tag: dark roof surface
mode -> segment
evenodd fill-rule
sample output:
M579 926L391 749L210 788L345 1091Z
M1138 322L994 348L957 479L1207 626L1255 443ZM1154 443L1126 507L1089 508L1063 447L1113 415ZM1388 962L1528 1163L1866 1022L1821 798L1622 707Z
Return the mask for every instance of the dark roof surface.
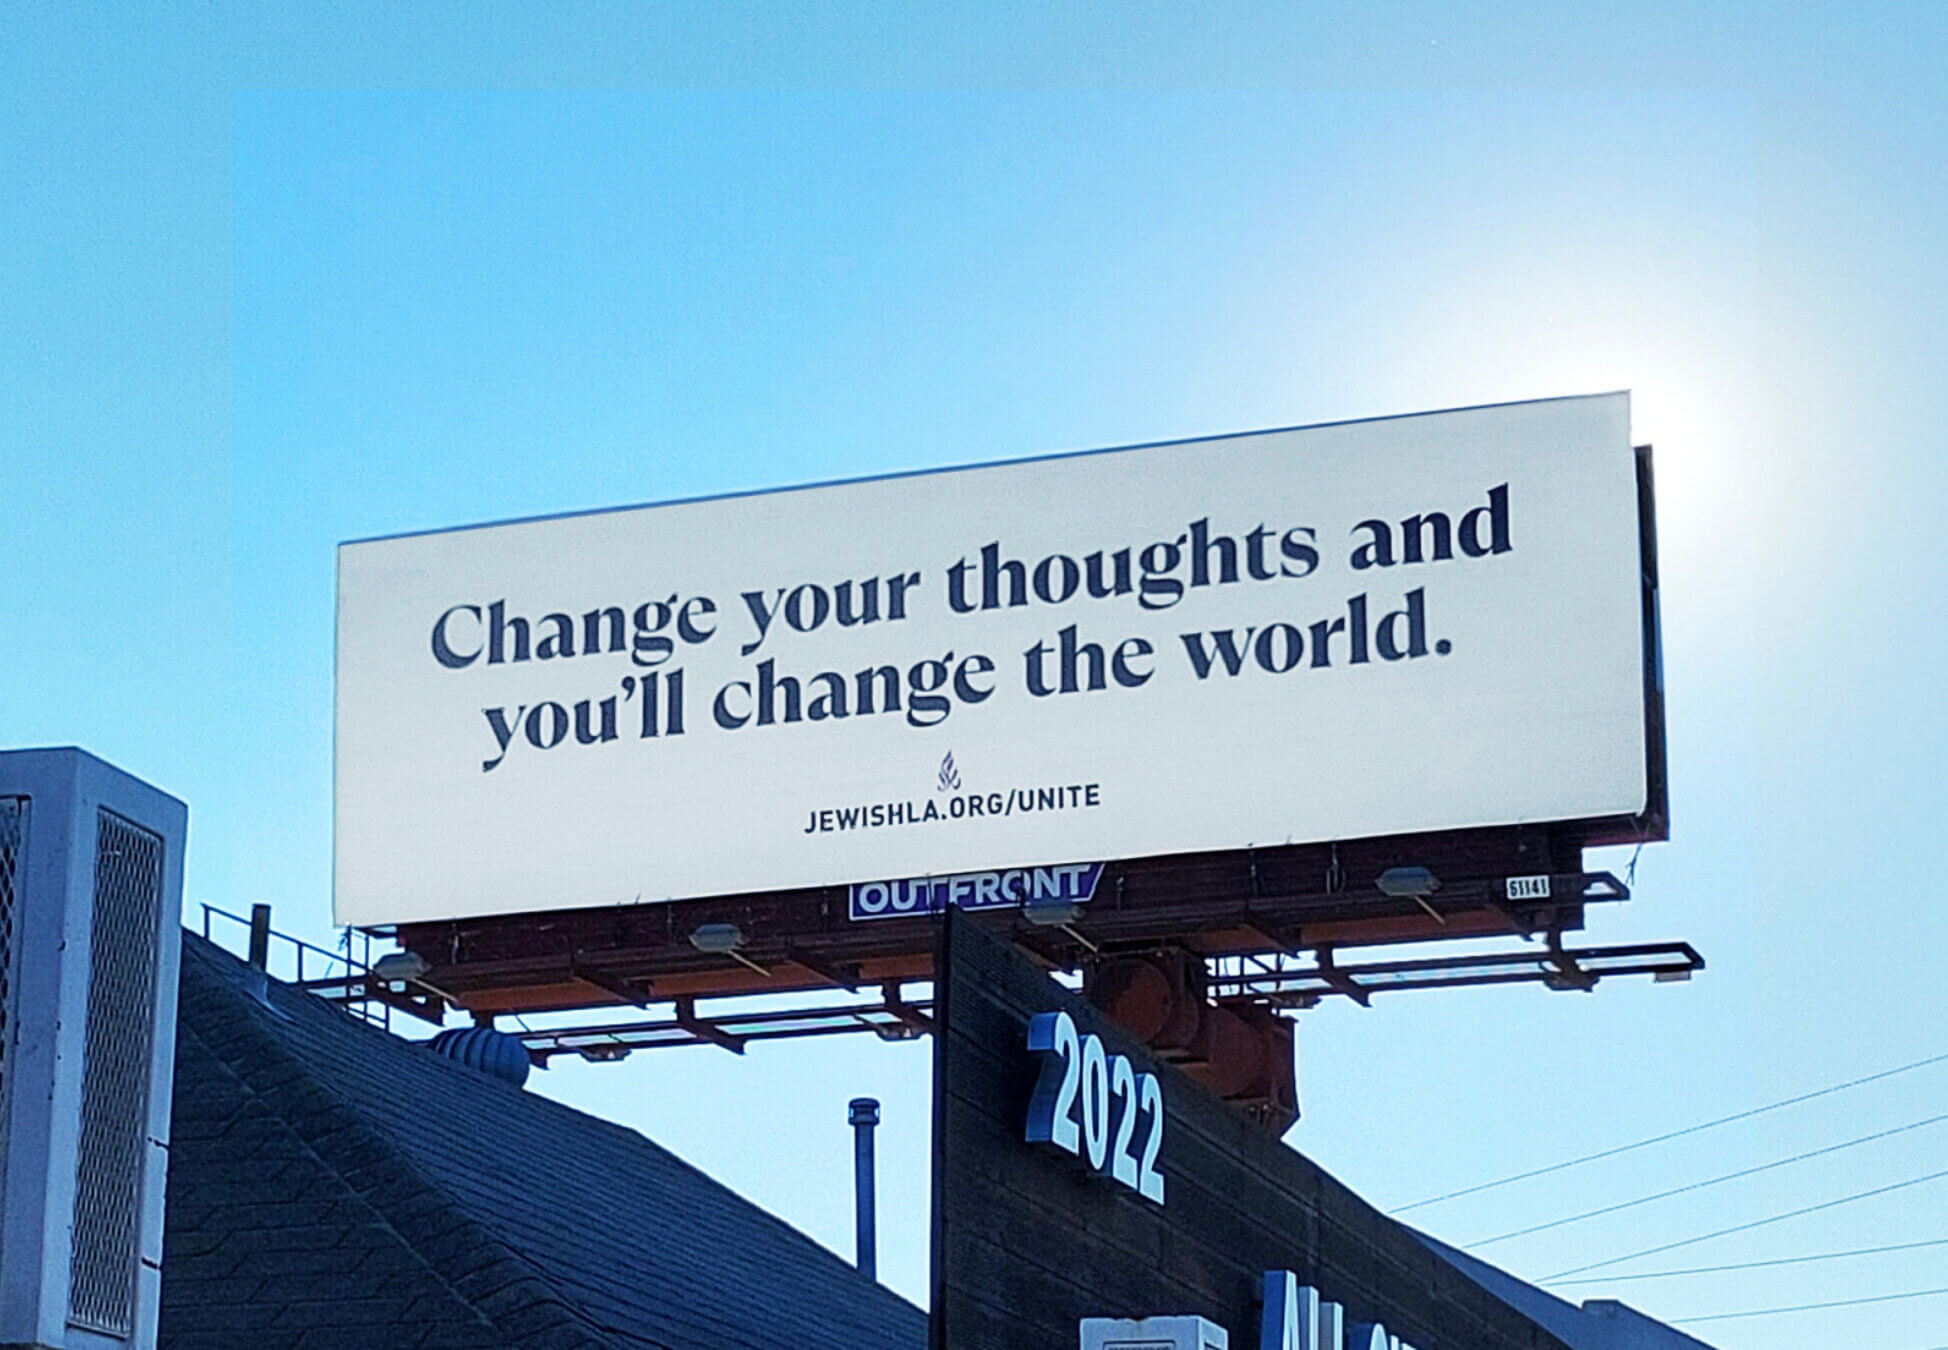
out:
M927 1338L926 1316L830 1252L638 1134L463 1067L273 981L256 996L257 973L203 940L185 934L165 1233L161 1325L163 1350L291 1346L300 1350L507 1347L522 1350L772 1350L919 1350Z
M1511 1275L1486 1262L1416 1230L1407 1228L1418 1240L1515 1309L1540 1324L1576 1350L1714 1350L1710 1345L1613 1300L1590 1300L1579 1306Z

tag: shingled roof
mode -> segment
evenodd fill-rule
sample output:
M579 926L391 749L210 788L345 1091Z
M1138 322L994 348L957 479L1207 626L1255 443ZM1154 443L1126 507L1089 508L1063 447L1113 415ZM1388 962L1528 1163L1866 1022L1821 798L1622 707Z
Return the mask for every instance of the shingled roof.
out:
M804 1350L919 1350L927 1340L926 1316L819 1245L640 1135L461 1066L260 975L200 938L184 935L159 1339L162 1350L337 1350L729 1350L739 1347Z

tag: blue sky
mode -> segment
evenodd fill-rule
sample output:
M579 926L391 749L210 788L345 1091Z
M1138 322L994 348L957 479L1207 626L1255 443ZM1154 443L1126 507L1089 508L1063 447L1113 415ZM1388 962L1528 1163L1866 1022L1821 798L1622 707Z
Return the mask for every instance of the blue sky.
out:
M192 803L191 901L276 904L279 926L329 939L332 546L370 534L1102 445L1628 386L1659 465L1675 837L1639 860L1638 898L1595 919L1595 941L1692 939L1712 964L1691 986L1457 992L1312 1013L1300 1024L1301 1146L1380 1205L1402 1203L1948 1051L1931 837L1944 816L1941 610L1948 489L1935 403L1948 356L1940 5L1843 7L955 6L670 7L334 5L296 17L264 9L22 6L0 60L0 744L82 743ZM925 1293L925 1048L824 1042L731 1056L687 1051L538 1074L539 1088L636 1124L843 1251L850 1247L844 1100L865 1091L887 1099L884 1274L906 1294ZM1415 1213L1460 1244L1947 1112L1946 1065L1554 1178ZM1939 1170L1940 1125L1481 1253L1531 1277ZM1948 1247L1838 1262L1577 1289L1681 1317L1948 1286ZM1730 1263L1948 1236L1948 1181L1892 1193L1618 1270ZM1948 1346L1948 1298L1700 1325L1722 1346Z

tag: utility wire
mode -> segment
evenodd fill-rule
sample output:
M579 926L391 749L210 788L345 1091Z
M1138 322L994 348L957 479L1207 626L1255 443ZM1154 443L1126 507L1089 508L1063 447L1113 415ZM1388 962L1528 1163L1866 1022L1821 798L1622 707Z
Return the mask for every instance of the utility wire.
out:
M1948 1061L1948 1052L1860 1078L1635 1142L1415 1202L1390 1211L1394 1215L1531 1179L1725 1125L1932 1065Z
M1816 1262L1948 1245L1948 1237L1925 1241L1836 1252L1713 1266L1634 1274L1599 1276L1582 1279L1549 1281L1566 1286L1606 1284L1712 1273L1720 1273ZM1948 1350L1947 1346L1935 1350Z
M1948 1169L1897 1183L1857 1193L1785 1213L1757 1220L1579 1267L1553 1273L1541 1279L1545 1283L1609 1266L1749 1230L1947 1177Z
M1948 1113L1926 1119L1713 1178L1506 1233L1469 1244L1473 1247L1485 1246L1560 1227L1730 1181L1754 1175L1948 1120Z
M1682 1325L1765 1316L1870 1304L1948 1294L1948 1287L1877 1296L1782 1307L1778 1307L1696 1317L1671 1319L1675 1324Z

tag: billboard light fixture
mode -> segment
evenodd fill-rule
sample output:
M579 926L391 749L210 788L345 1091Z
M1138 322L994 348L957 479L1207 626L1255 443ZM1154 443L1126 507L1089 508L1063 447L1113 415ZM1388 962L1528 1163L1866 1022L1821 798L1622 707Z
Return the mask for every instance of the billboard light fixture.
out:
M416 981L430 970L430 963L417 952L408 950L385 954L371 966L371 974L396 992L403 992L406 984Z
M1435 921L1444 925L1447 921L1429 902L1429 897L1442 886L1439 878L1429 869L1422 865L1390 867L1377 878L1376 885L1384 894L1394 898L1411 898Z
M1080 917L1080 904L1072 900L1052 898L1031 900L1022 906L1023 917L1033 925L1045 927L1066 927Z
M701 952L713 954L731 954L743 946L745 941L743 933L737 925L729 923L703 924L691 933L689 940L692 946Z
M1396 898L1423 898L1440 889L1442 882L1425 866L1399 866L1388 869L1377 878L1376 885L1383 893Z
M740 928L734 923L707 923L700 926L690 934L689 941L696 950L707 954L726 955L760 975L768 977L769 972L740 953L746 939Z
M1031 925L1059 929L1091 952L1099 952L1099 946L1074 928L1073 924L1081 916L1081 905L1075 899L1045 898L1024 903L1021 910L1023 916Z

